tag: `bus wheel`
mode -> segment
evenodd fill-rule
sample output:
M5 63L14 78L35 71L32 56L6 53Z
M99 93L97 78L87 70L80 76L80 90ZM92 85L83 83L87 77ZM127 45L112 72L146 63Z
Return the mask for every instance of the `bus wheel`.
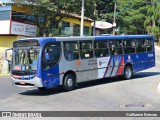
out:
M124 70L124 77L126 80L131 79L133 75L133 71L131 67L132 66L127 65Z
M75 79L73 75L71 74L66 74L64 78L63 87L65 91L70 91L74 89L75 85Z

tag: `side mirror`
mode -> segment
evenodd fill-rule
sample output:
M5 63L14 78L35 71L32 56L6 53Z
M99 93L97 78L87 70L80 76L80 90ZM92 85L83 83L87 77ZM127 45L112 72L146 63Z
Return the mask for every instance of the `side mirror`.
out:
M11 56L11 54L13 50L13 48L9 48L11 49L6 49L5 52L5 58L10 64L11 62L11 57L9 58L8 54L10 53ZM11 52L9 52L10 50Z

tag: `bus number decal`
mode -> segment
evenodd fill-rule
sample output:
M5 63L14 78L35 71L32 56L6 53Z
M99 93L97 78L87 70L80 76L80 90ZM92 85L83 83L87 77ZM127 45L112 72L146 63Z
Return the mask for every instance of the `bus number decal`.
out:
M148 57L153 57L153 54L148 54Z

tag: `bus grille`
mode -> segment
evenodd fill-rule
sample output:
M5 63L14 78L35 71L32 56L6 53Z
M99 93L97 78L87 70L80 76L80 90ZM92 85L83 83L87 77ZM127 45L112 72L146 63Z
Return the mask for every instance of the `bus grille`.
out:
M26 86L34 86L34 84L26 83L25 84L15 83L15 85Z

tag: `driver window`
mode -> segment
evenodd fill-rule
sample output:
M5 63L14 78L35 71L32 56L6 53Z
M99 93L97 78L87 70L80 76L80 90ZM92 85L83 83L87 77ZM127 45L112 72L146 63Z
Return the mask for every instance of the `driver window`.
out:
M60 47L60 43L50 43L52 42L48 43L44 46L42 54L42 68L44 69L48 69L54 67L58 62L60 58L60 53L61 53L60 49L61 51Z

